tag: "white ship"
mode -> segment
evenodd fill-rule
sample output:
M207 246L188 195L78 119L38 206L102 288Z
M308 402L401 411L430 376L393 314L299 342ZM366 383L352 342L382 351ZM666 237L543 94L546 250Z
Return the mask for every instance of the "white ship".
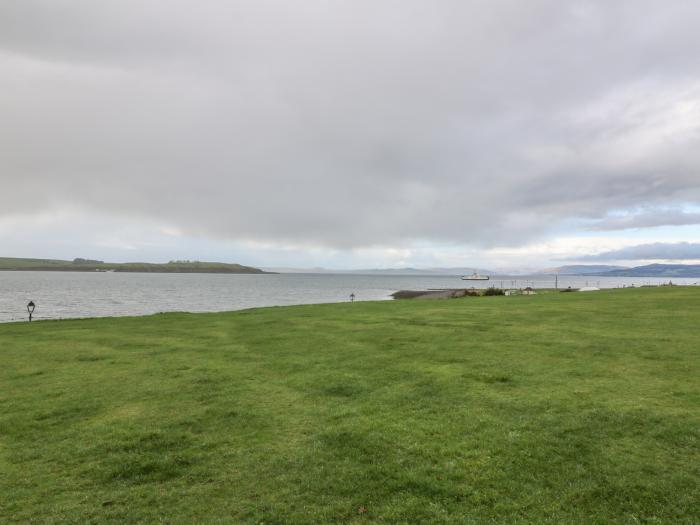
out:
M479 274L475 271L474 273L469 276L462 276L461 279L464 280L488 280L491 278L488 276L483 276Z

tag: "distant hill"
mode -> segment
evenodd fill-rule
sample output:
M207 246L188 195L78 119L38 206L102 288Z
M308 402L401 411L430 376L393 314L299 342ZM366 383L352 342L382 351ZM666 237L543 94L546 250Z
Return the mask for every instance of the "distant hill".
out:
M543 270L540 273L549 274L572 275L579 275L598 274L598 273L616 270L625 270L629 267L610 265L566 265L560 267Z
M700 265L668 264L649 264L651 265L640 266L631 268L621 269L597 273L595 275L599 276L624 277L644 277L693 278L700 277Z
M407 268L387 268L385 269L369 269L347 270L342 270L337 273L371 275L434 275L436 272L427 269Z
M451 276L471 274L476 270L472 268L468 269L460 268L388 268L386 269L366 269L342 271L342 273L348 273L370 275L423 275L427 276L434 275L444 275ZM488 270L478 269L477 272L484 275L488 275L492 273Z
M130 263L108 263L96 260L77 258L72 261L64 260L16 258L0 258L0 271L56 271L89 272L120 272L143 273L221 273L254 274L269 273L257 268L234 264L211 262L189 261L171 261L163 264L134 262Z
M306 273L329 274L347 274L368 275L425 276L454 276L471 274L476 270L472 268L411 268L413 267L401 268L369 269L338 269L316 268L278 268L273 267L264 269L280 273ZM483 269L476 269L477 273L484 275L493 275L495 272Z

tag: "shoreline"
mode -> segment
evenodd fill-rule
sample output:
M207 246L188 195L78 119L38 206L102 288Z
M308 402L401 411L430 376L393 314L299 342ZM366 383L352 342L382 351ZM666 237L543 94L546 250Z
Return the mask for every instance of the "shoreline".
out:
M154 273L165 274L226 274L249 275L279 275L279 272L257 271L240 271L218 270L165 270L161 269L147 270L115 269L87 269L65 268L0 268L0 272L46 272L69 273L144 273L152 274Z

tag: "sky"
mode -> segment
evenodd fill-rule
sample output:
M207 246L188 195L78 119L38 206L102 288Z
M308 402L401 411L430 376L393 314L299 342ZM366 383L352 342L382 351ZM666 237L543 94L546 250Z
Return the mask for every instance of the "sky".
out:
M214 260L268 267L329 268L458 267L528 269L581 263L638 265L653 262L700 263L700 2L645 0L468 0L211 0L204 2L177 0L0 0L0 256L163 262L171 259Z

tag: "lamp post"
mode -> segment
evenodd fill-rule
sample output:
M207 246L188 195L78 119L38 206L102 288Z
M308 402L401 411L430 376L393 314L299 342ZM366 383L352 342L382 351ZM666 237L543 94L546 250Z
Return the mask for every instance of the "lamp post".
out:
M33 321L32 320L32 316L36 306L34 302L32 301L30 301L27 305L27 310L29 314L29 322Z

